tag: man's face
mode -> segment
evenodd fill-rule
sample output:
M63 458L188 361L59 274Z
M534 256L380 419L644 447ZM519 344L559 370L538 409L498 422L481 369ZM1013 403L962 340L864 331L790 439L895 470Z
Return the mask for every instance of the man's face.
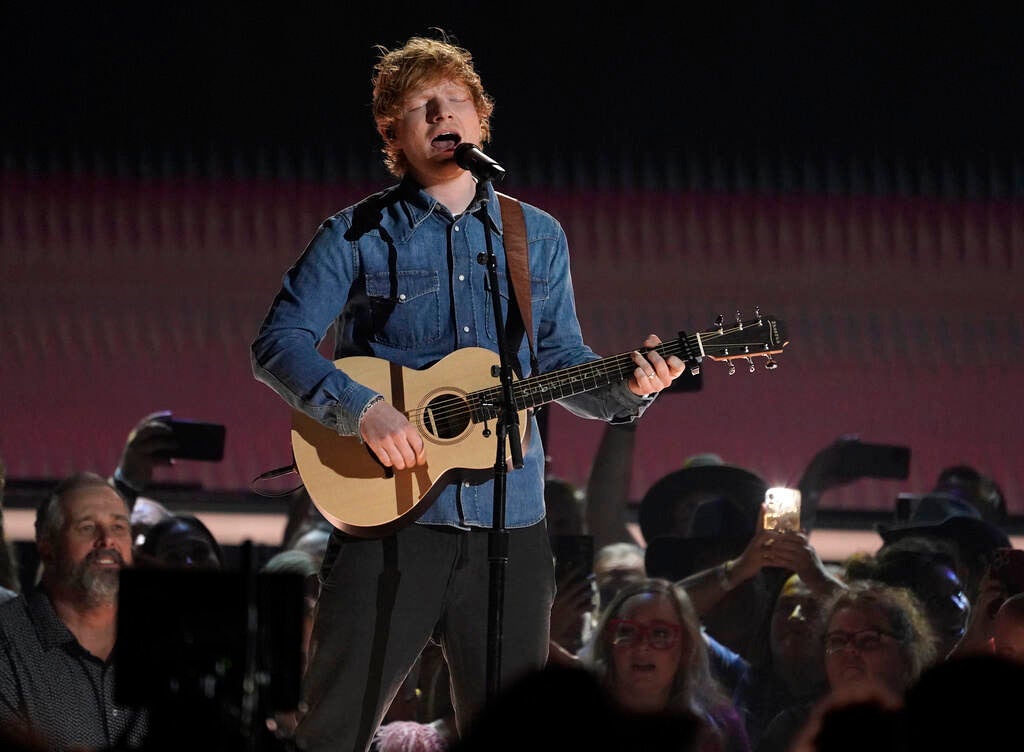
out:
M778 667L788 665L800 670L810 663L817 662L817 646L812 639L815 623L820 611L820 603L797 575L792 575L785 583L777 598L773 612L770 635L771 647L774 663Z
M442 79L414 89L406 96L403 115L395 124L393 141L403 152L409 164L411 174L426 188L440 180L449 180L459 176L462 170L454 161L454 150L458 144L464 142L479 144L481 137L480 118L470 91L463 84L450 80Z
M59 533L54 550L41 551L46 566L53 569L55 581L62 587L79 592L92 604L111 602L117 594L119 573L122 568L133 563L129 509L123 499L111 488L98 485L74 490L62 500L64 523Z

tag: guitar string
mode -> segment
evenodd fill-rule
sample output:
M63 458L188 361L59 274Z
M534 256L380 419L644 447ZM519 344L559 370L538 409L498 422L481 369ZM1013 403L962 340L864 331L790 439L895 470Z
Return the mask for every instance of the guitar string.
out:
M609 377L614 375L618 380L625 380L628 373L637 367L631 351L614 356L519 380L513 384L514 400L517 405L524 403L522 409L580 393L613 382ZM470 393L464 397L451 395L447 405L414 409L407 413L408 420L422 425L425 414L430 413L433 422L457 422L463 425L473 422L473 416L478 413L483 420L495 419L503 388L494 386ZM645 348L640 351L657 350L664 358L675 354L685 360L699 357L698 345L701 336L705 345L712 343L717 339L754 328L764 329L756 320L728 329L707 331L685 336L687 346L683 347L683 336L660 344L653 348ZM551 387L560 382L584 387L555 395ZM740 348L765 344L761 339L746 343L730 343ZM746 352L729 358L764 356L769 352ZM529 394L524 393L526 385L539 385ZM543 394L543 399L533 402L529 397ZM681 357L688 352L693 353L689 359Z

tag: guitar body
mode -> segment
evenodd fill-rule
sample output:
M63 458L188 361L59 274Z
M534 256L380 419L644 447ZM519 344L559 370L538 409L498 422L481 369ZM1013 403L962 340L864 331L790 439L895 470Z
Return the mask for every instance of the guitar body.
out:
M338 359L334 364L356 381L376 390L417 428L425 443L426 464L398 472L383 466L357 436L341 436L301 412L293 411L291 435L295 466L315 506L333 526L359 537L374 537L391 533L419 517L447 484L462 479L477 481L492 477L498 449L493 426L504 402L497 354L483 348L465 348L453 352L425 370L414 370L373 357L361 356ZM772 356L781 352L787 343L781 321L757 313L753 319L725 327L720 318L714 328L679 337L653 347L665 358L674 356L689 364L692 373L706 360L726 362L729 375L736 371L734 360L745 361L750 372L755 371L753 358L766 358L765 368L772 371L778 366ZM636 371L635 350L516 380L511 386L524 452L528 438L530 408L627 380Z
M391 533L417 518L461 469L480 480L492 475L498 449L492 423L472 422L467 397L474 392L500 387L500 380L495 374L500 363L498 354L483 348L465 348L455 351L425 370L411 369L365 355L338 359L334 364L353 379L380 392L389 403L406 414L424 439L426 464L398 472L383 466L357 436L342 436L299 411L293 411L291 436L296 468L315 506L331 524L353 535L370 538ZM524 446L529 425L526 409L519 412L519 425Z

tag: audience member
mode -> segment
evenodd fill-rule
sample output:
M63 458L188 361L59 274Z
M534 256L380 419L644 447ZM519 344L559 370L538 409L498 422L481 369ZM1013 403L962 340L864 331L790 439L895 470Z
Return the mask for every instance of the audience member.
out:
M148 723L145 712L115 703L113 656L115 642L119 572L133 562L129 509L126 502L104 478L92 473L80 473L63 480L41 504L36 515L36 544L42 566L40 585L29 595L0 604L0 722L6 730L22 729L56 747L105 750L136 748L143 744Z
M972 606L965 633L952 652L951 657L961 657L974 654L989 654L995 650L996 617L1010 597L1017 597L1024 589L1024 553L1016 549L999 549L995 553L988 569L980 582L978 596ZM1005 617L1015 613L1020 605L1015 605L1005 613Z
M552 604L549 625L549 660L571 663L588 638L592 628L597 596L592 570L593 558L593 539L587 532L585 512L586 500L583 490L571 482L549 475L545 480L544 495L546 525L556 567L556 591ZM585 560L582 548L584 544L591 553L589 561Z
M955 546L948 540L917 535L908 535L882 545L875 554L856 554L846 561L844 567L847 581L858 580L871 580L909 589L917 598L925 610L935 636L937 655L946 658L962 638L966 629L971 606L965 593L960 574L962 570Z
M572 663L573 659L585 645L592 631L596 605L596 594L592 577L580 577L569 571L556 584L556 592L552 604L549 622L549 661Z
M884 546L910 534L950 541L957 549L966 594L970 602L974 602L979 592L981 580L996 549L1011 546L1007 533L1001 528L985 520L974 505L948 493L931 492L926 494L900 494L897 503L897 514L906 518L876 526Z
M630 583L647 577L644 547L634 542L621 541L607 544L597 549L594 561L594 572L595 582L598 592L598 608L604 608L610 603L621 588Z
M568 750L658 750L662 752L700 752L699 742L706 733L706 722L692 711L680 710L669 713L637 714L623 711L592 672L579 667L570 668L550 665L520 678L505 689L477 715L461 738L455 741L450 748L451 752L564 752Z
M757 746L758 752L786 752L802 734L814 735L815 711L824 708L834 711L839 705L880 703L882 707L898 707L907 691L936 659L935 640L924 610L909 589L858 580L839 592L825 608L819 627L821 639L817 641L823 662L829 690L824 697L785 708L769 723Z
M645 544L645 565L648 576L680 580L698 572L707 571L740 555L755 533L767 485L758 475L741 467L725 464L716 455L706 454L689 457L682 469L672 472L653 484L641 500L637 516ZM713 602L703 602L701 593L690 592L707 631L713 638L735 652L749 657L758 648L776 589L782 584L756 569L749 578L736 579L728 591L715 591Z
M141 546L145 539L148 532L158 523L174 516L174 513L159 501L145 496L137 496L132 507L131 514L132 537L134 545Z
M708 655L698 616L684 589L664 579L646 579L626 584L601 614L587 664L596 674L619 708L628 713L639 715L663 715L675 712L691 713L703 720L705 727L700 749L736 751L750 749L742 718L711 672Z
M154 525L145 536L141 544L136 547L137 566L154 566L177 567L197 569L222 569L224 565L224 556L222 548L211 531L198 517L188 514L176 514Z
M1019 593L1005 600L996 612L992 632L992 649L997 656L1020 663L1024 663L1024 593Z
M903 722L902 706L894 700L880 696L861 699L843 699L828 697L815 706L808 721L800 730L787 752L878 752L907 752Z
M1005 497L999 484L992 478L969 465L963 464L948 466L942 469L937 477L933 492L948 494L972 504L978 510L983 520L1001 528L1007 520L1008 514Z
M1020 709L1021 688L1024 684L1024 665L990 654L951 658L931 665L906 693L903 713L906 730L906 752L933 752L937 750L986 750L1011 749L1016 742L1016 719Z
M743 716L752 746L756 749L765 726L779 711L792 704L819 698L825 689L819 656L815 656L813 642L805 639L807 624L823 603L845 587L838 574L840 569L823 563L804 532L778 532L763 528L763 505L752 536L739 556L685 577L680 582L692 599L699 615L712 610L735 588L757 576L762 569L772 569L772 577L785 576L782 588L773 597L767 619L748 628L753 632L746 652L720 653L716 665L719 678L732 692L733 700ZM760 618L751 613L747 618L752 620Z
M262 572L277 573L275 572L295 573L301 576L306 584L304 600L302 646L302 671L304 672L308 656L317 595L319 587L318 574L318 564L308 552L295 549L283 549L269 558L261 568ZM301 708L293 712L279 712L266 720L268 728L279 740L290 740L301 712Z

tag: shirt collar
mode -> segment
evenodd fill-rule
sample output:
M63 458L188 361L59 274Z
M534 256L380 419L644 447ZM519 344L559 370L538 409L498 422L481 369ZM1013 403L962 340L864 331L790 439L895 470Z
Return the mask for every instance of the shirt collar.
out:
M424 191L421 185L407 174L402 180L398 188L400 197L410 225L414 227L435 213L449 221L455 221L458 217L453 217L447 208L431 195ZM490 182L478 183L474 199L461 216L478 211L482 202L487 199L487 212L491 230L501 233L500 208L497 204L497 196Z

